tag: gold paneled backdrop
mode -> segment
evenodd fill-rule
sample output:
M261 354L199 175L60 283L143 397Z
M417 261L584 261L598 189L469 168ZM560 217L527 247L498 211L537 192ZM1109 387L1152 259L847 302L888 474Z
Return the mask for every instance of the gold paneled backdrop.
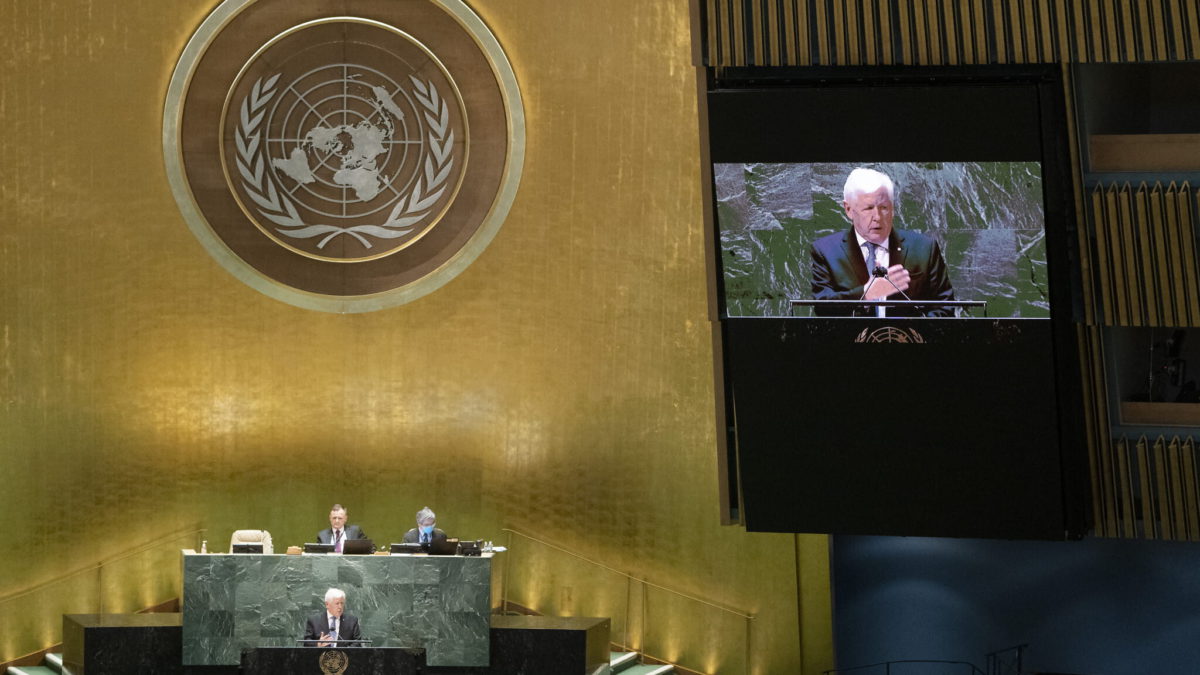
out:
M228 274L204 252L181 219L164 176L160 131L167 83L183 44L218 0L47 0L0 4L0 348L0 501L7 525L0 542L0 663L59 641L62 612L133 611L176 595L180 549L207 540L211 550L226 550L233 528L267 528L278 547L312 540L335 500L380 543L398 540L424 504L439 512L439 525L455 535L505 541L502 527L532 535L637 577L752 616L749 637L742 621L723 623L721 610L646 594L648 626L630 638L654 654L706 672L815 673L832 665L826 538L751 533L720 525L710 338L703 236L696 89L688 0L585 3L537 0L471 2L508 51L524 94L528 135L524 179L508 221L475 264L442 290L403 307L361 315L331 315L298 309L262 296ZM603 580L595 567L563 565L546 546L515 538L509 600L546 611L588 615Z
M0 663L58 641L63 612L130 611L169 599L178 593L178 549L204 540L223 551L233 528L268 528L279 546L311 540L335 500L379 542L399 538L418 508L429 503L451 533L505 541L504 527L550 543L516 536L503 580L511 602L573 615L611 609L618 639L706 672L815 673L833 666L827 539L746 533L720 523L696 92L690 9L697 10L700 60L714 66L985 63L1200 59L1200 9L1190 0L697 0L580 2L471 0L509 53L526 101L528 144L524 178L510 217L490 247L464 274L436 293L400 308L350 317L313 313L270 300L232 278L205 254L181 220L164 178L160 134L165 87L184 42L218 0L47 0L0 3L0 323L0 500L8 526L0 544ZM1103 186L1088 193L1077 176L1085 320L1079 331L1094 479L1111 459L1099 327L1121 313L1113 266L1102 277L1092 214L1116 212L1119 235L1122 204L1178 214L1177 224L1148 228L1164 237L1182 231L1183 207L1196 208L1189 188ZM1146 445L1147 471L1176 464L1167 438L1160 463L1153 439ZM639 587L622 574L690 594L708 605ZM1161 260L1141 258L1123 278L1160 274ZM1097 491L1095 511L1119 513L1118 491ZM1164 473L1159 505L1181 493ZM1130 321L1169 320L1162 311L1129 313ZM548 543L608 565L608 570L570 558ZM1170 518L1170 531L1192 532L1195 520ZM1157 285L1156 298L1186 297Z

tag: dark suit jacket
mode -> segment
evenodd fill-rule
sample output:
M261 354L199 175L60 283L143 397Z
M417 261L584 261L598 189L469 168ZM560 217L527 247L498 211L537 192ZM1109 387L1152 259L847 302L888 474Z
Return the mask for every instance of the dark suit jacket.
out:
M812 265L812 298L819 300L857 300L862 298L865 286L870 278L861 249L852 229L829 235L814 242L811 249ZM911 275L910 287L904 292L913 300L954 300L953 290L938 242L931 237L915 232L893 228L888 245L891 265L901 264ZM888 316L954 316L954 309L930 307L919 309L888 308ZM873 308L825 307L817 306L814 312L820 316L874 316ZM897 293L887 299L905 299ZM887 283L885 279L876 283Z
M402 540L403 543L419 543L420 539L420 533L418 528L414 528L406 532ZM431 534L431 541L439 541L447 539L447 536L445 532L435 527Z
M345 539L364 539L368 538L358 525L347 525L345 528ZM332 528L326 528L318 533L317 543L329 544L333 544L333 532Z
M322 634L329 632L329 626L327 612L323 610L319 613L310 617L307 621L304 638L306 640L318 640ZM359 623L357 617L344 612L341 619L341 628L337 637L348 640L362 640ZM357 644L340 645L334 646L361 646Z

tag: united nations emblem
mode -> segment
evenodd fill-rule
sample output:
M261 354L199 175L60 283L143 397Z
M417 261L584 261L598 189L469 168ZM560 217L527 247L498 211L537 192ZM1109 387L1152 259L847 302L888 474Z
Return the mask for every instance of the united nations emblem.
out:
M342 675L347 669L349 665L349 661L348 656L343 652L330 650L322 652L319 658L319 665L321 672L327 675Z
M860 343L903 343L924 344L924 338L913 328L905 329L891 326L887 326L873 330L865 328L860 332L853 342Z
M318 0L225 0L203 23L184 52L171 83L164 123L164 146L169 178L185 219L210 254L236 276L264 293L302 307L337 312L367 311L405 302L436 289L465 268L490 242L513 200L523 157L523 115L514 75L492 34L460 0L429 0L401 3L384 0L359 0L338 6L353 15L330 14Z

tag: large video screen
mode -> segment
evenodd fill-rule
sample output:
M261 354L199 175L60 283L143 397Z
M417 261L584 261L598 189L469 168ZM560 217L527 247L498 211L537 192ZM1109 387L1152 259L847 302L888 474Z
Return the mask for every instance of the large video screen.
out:
M711 295L719 390L719 423L728 513L752 531L1057 539L1077 535L1086 528L1086 456L1082 450L1072 264L1074 216L1061 81L1055 68L1034 66L895 70L841 69L779 73L768 69L710 71L706 107L710 196Z
M863 299L978 301L980 305L884 307L884 316L1004 318L1050 318L1050 303L1041 164L1035 161L1007 162L945 162L721 163L713 166L726 317L876 316L876 308L867 306L803 304L796 301ZM879 268L892 269L895 279L871 273ZM867 240L875 238L877 246L867 248Z

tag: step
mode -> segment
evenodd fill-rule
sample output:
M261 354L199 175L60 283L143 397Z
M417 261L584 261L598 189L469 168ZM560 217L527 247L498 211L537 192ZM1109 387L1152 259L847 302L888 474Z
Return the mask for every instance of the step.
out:
M44 657L44 664L60 674L64 672L63 661L63 653L47 653Z
M7 675L59 675L60 671L54 669L46 666L10 666L7 670Z
M663 675L674 672L674 665L643 665L639 664L625 669L620 672L624 675Z
M630 666L637 664L639 655L638 652L610 652L610 663L613 673L621 672Z

